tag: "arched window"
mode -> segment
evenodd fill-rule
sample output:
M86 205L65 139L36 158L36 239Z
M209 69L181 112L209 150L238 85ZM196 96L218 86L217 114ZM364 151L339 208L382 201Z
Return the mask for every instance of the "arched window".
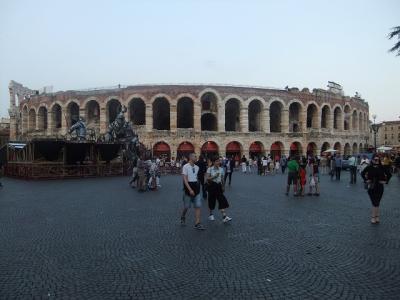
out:
M43 107L43 106L39 108L38 115L38 127L40 131L46 130L48 126L47 117L47 111L46 107Z
M281 132L281 117L283 105L279 102L277 101L275 101L271 103L269 112L270 116L270 132Z
M300 118L300 113L301 107L299 103L295 102L293 103L291 103L289 107L289 131L292 132L299 132L301 131Z
M321 114L321 128L328 128L331 118L330 113L331 115L330 109L328 105L324 105L326 106L323 106Z
M240 105L239 100L235 99L230 99L226 102L225 107L225 131L240 131Z
M177 128L193 128L194 126L194 112L193 101L192 99L188 97L184 97L184 98L179 99L177 105Z
M145 102L140 98L134 98L130 101L129 106L129 111L130 121L131 121L133 125L145 125L146 120L145 116L146 110Z
M206 113L201 116L201 130L204 131L216 131L218 130L217 125L217 120L216 116L212 113Z
M257 100L254 100L250 102L248 109L248 113L249 131L253 132L256 131L262 131L262 105L261 101Z
M161 97L156 99L153 103L153 129L160 130L170 130L170 105L167 99L163 97Z
M111 100L107 102L106 108L107 112L107 118L108 124L110 124L116 119L117 115L121 112L122 108L122 106L120 102L116 99L111 99Z

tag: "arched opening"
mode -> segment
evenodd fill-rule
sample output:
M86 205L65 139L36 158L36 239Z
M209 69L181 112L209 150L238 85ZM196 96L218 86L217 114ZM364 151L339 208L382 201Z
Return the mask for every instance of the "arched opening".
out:
M359 144L359 150L358 148L359 152L366 152L366 149L364 148L362 143Z
M45 106L44 108L43 106L39 108L38 113L38 129L42 131L47 130L48 126L47 114L47 110Z
M180 128L193 128L194 126L194 112L193 101L192 99L188 97L184 97L184 98L179 99L177 105L177 127Z
M156 99L153 103L153 129L160 130L170 130L170 105L167 99L163 97L161 97Z
M241 144L235 141L231 141L233 142L229 142L226 147L226 157L241 157L242 149Z
M59 104L55 104L52 108L52 118L53 128L58 129L60 129L62 125L62 110L60 105Z
M281 132L281 117L283 105L279 102L277 101L275 101L271 103L270 108L269 115L270 113L270 132Z
M330 113L331 115L330 109L328 105L326 105L322 108L321 117L321 128L328 128L330 121Z
M34 109L30 109L29 112L29 119L28 121L29 131L34 131L36 128L36 113Z
M351 116L350 107L346 105L344 111L344 116L343 129L346 130L350 130L350 118Z
M22 125L23 131L27 131L28 129L28 110L26 106L25 106L22 111Z
M275 161L279 159L282 155L284 150L284 146L282 142L278 141L275 141L271 146L270 150L271 156Z
M340 107L336 107L334 110L334 129L339 130L341 130L342 129L341 124L342 111L341 111Z
M301 143L297 142L293 142L290 146L290 149L289 156L298 156L302 155L302 147Z
M309 104L307 108L307 128L318 128L317 120L318 118L318 110L315 104Z
M355 155L359 153L357 152L359 152L357 143L353 143L352 150L352 154Z
M129 114L130 122L134 125L138 126L143 125L145 125L145 119L146 121L145 114L146 109L145 102L140 98L133 98L129 103Z
M177 159L181 159L183 157L188 158L189 154L190 154L195 152L193 144L189 143L191 142L184 141L178 146L177 151Z
M250 102L248 109L248 121L249 131L253 132L256 131L261 131L263 130L262 125L262 105L261 101L257 100L254 100Z
M344 155L347 156L351 155L351 147L349 143L346 143L344 149Z
M362 114L360 111L358 118L359 126L359 130L362 131L364 130L363 125L363 119Z
M340 142L336 142L334 145L334 150L338 151L336 152L340 154L341 152L341 143Z
M201 96L201 104L202 112L205 112L218 113L218 100L217 96L213 93L211 92L207 92Z
M120 102L116 99L111 99L111 100L107 102L106 108L107 114L107 123L109 124L113 122L121 111L122 110L122 106Z
M318 154L317 151L317 146L314 142L310 142L309 144L308 142L307 149L307 157L313 157L317 155Z
M256 141L252 143L249 148L249 153L250 157L254 159L255 158L260 157L264 155L265 155L264 147L262 143L257 141Z
M240 105L239 100L235 99L231 99L226 102L225 107L225 131L240 131Z
M204 143L201 149L201 154L205 157L214 157L219 155L219 150L218 145L214 142L210 141L206 141L208 142Z
M87 102L85 109L86 125L92 127L96 127L96 128L100 126L100 108L98 102L94 100L91 100Z
M171 153L170 148L168 144L164 142L157 142L153 147L153 157L157 157L162 158L166 160L169 160L171 156Z
M68 121L67 126L69 127L76 123L78 121L79 117L79 105L74 102L70 102L67 107L67 119Z
M289 107L289 127L290 125L289 131L292 132L300 132L301 130L300 119L300 115L301 107L299 103L295 102L293 103L291 103Z
M206 113L201 116L201 130L204 131L217 131L217 119L215 115L211 113Z
M324 142L321 147L321 155L327 150L330 148L330 143L326 142Z
M352 118L352 129L354 130L358 130L357 126L358 124L358 116L357 111L353 111Z

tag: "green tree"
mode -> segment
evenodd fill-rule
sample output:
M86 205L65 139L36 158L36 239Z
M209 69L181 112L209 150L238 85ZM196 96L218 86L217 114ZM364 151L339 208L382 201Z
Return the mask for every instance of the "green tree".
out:
M396 56L400 56L400 26L396 26L391 29L392 31L389 33L388 38L391 39L395 37L397 37L397 41L394 46L390 49L388 50L391 52L397 52Z

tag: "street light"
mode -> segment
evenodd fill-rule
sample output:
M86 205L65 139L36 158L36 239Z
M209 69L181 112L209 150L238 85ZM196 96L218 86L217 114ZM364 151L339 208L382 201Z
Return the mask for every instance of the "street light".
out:
M375 153L377 148L376 140L376 136L379 130L379 128L378 123L377 125L375 121L377 116L378 115L374 114L372 116L373 120L373 124L371 124L371 128L374 134L374 143Z

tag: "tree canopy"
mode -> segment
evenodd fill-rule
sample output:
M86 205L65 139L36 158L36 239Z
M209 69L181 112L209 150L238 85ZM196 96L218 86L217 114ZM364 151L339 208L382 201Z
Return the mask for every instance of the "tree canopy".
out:
M396 26L391 29L392 31L389 33L388 38L391 39L397 37L397 41L394 46L390 49L388 50L391 52L397 52L396 56L400 56L400 26Z

